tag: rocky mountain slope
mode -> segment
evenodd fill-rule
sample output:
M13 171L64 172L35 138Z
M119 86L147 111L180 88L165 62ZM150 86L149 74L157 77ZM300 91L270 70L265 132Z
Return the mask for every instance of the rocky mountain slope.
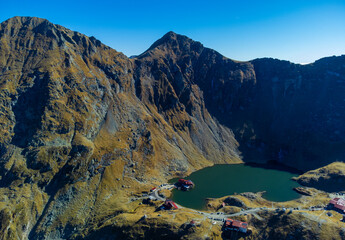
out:
M154 74L165 74L164 78L171 83L174 90L184 98L187 83L196 87L202 92L206 110L223 125L229 128L234 132L236 140L241 143L239 148L247 161L262 161L273 160L302 170L306 170L325 165L333 161L344 159L345 125L342 120L345 119L345 106L343 94L345 87L345 56L325 58L308 65L301 65L273 59L257 59L250 62L239 62L225 58L214 50L203 47L201 44L190 39L170 32L151 46L149 50L137 57L135 61L139 69L143 69L142 61L148 62ZM139 77L137 84L137 95L146 102L153 97L142 89L152 83ZM185 103L189 111L194 108Z
M268 59L260 59L249 62L234 61L184 36L169 32L142 54L132 59L104 45L98 40L67 29L43 19L27 17L14 17L0 24L0 30L0 177L0 239L69 239L86 237L108 221L130 211L129 196L137 193L150 186L216 163L233 163L242 161L241 155L252 161L275 160L300 169L310 169L344 158L344 126L345 103L342 93L345 86L345 56L322 59L313 64L302 66L283 61ZM121 229L121 222L111 222L115 229Z
M201 91L187 82L185 96L180 96L160 71L149 73L150 69L145 69L145 59L141 60L143 68L138 67L139 60L132 61L122 54L102 44L97 40L69 30L42 19L17 17L2 23L0 28L1 84L1 167L1 185L4 192L3 220L7 221L1 234L6 239L29 235L30 238L69 238L73 231L79 231L95 220L122 210L121 198L127 202L127 194L137 191L136 188L157 182L216 163L240 162L237 149L237 143L230 129L219 124L215 118L210 115L205 107ZM139 78L149 81L151 86L140 87ZM24 206L18 205L25 193L29 196ZM7 196L13 196L9 201ZM140 88L143 94L139 94Z

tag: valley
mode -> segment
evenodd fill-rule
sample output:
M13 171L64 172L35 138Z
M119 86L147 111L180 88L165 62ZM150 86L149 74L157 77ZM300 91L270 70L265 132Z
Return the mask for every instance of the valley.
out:
M334 211L332 217L327 216L323 208L334 194L343 192L345 144L345 104L344 97L345 55L324 58L306 66L276 59L266 58L243 62L230 59L192 39L172 32L166 34L140 55L130 58L102 43L94 37L89 37L43 19L34 17L15 17L0 23L0 239L225 239L216 212L249 223L252 233L247 236L237 235L233 238L262 239L341 239L345 237L344 223L340 222L341 214ZM285 202L270 202L253 190L209 200L203 213L187 208L155 212L166 197L144 204L143 194L173 178L187 176L201 169L221 164L237 164L251 161L258 164L277 163L305 173L294 178L302 186L299 190L305 196ZM168 197L170 190L160 188L160 193ZM188 224L193 220L197 222L192 227ZM230 201L222 208L218 208L225 202ZM276 208L287 210L276 212Z

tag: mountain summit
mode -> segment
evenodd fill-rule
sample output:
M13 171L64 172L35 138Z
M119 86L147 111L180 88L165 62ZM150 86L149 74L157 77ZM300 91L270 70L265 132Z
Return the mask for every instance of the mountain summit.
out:
M167 50L169 49L173 51L179 51L177 50L186 51L197 51L201 49L203 49L203 45L201 43L193 41L193 40L185 36L177 34L171 31L167 33L161 38L151 45L149 49L142 54L143 56L147 53L158 49L163 50Z
M345 158L344 90L345 86L345 56L328 58L304 66L274 59L258 59L248 62L240 62L226 58L219 53L185 36L170 32L154 43L147 51L131 59L95 39L51 23L45 19L26 17L15 17L0 24L0 151L0 191L1 195L0 218L0 239L92 239L96 238L111 239L115 236L123 238L142 238L161 239L168 230L171 238L188 237L191 233L188 229L179 231L183 216L172 220L141 217L154 208L136 208L136 198L143 191L168 180L214 164L239 163L245 161L264 162L273 161L302 170L312 169ZM260 228L253 219L253 225Z

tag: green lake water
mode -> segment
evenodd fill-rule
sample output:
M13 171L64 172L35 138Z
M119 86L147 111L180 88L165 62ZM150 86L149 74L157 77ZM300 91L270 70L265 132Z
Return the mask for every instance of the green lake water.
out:
M205 198L218 198L236 193L266 191L263 196L266 199L271 201L280 202L297 199L300 195L292 189L301 185L291 179L291 178L299 175L286 171L257 167L255 167L243 164L236 164L232 165L217 165L200 170L193 173L185 179L190 179L195 183L195 188L189 191L179 191L175 189L173 191L172 199L179 204L185 207L196 209L203 209L205 206ZM170 181L176 181L176 179Z

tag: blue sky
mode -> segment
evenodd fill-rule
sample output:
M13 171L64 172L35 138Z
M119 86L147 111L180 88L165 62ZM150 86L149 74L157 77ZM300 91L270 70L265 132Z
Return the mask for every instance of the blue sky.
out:
M128 56L140 54L148 48L151 44L170 30L201 42L207 47L213 48L227 57L238 60L249 60L262 57L272 57L287 60L298 63L309 63L326 56L345 54L345 0L308 0L272 1L234 0L222 1L216 0L202 1L175 0L165 1L148 0L98 1L64 1L18 1L2 0L0 14L0 22L14 16L35 16L45 18L55 23L96 38L115 49L124 53Z

